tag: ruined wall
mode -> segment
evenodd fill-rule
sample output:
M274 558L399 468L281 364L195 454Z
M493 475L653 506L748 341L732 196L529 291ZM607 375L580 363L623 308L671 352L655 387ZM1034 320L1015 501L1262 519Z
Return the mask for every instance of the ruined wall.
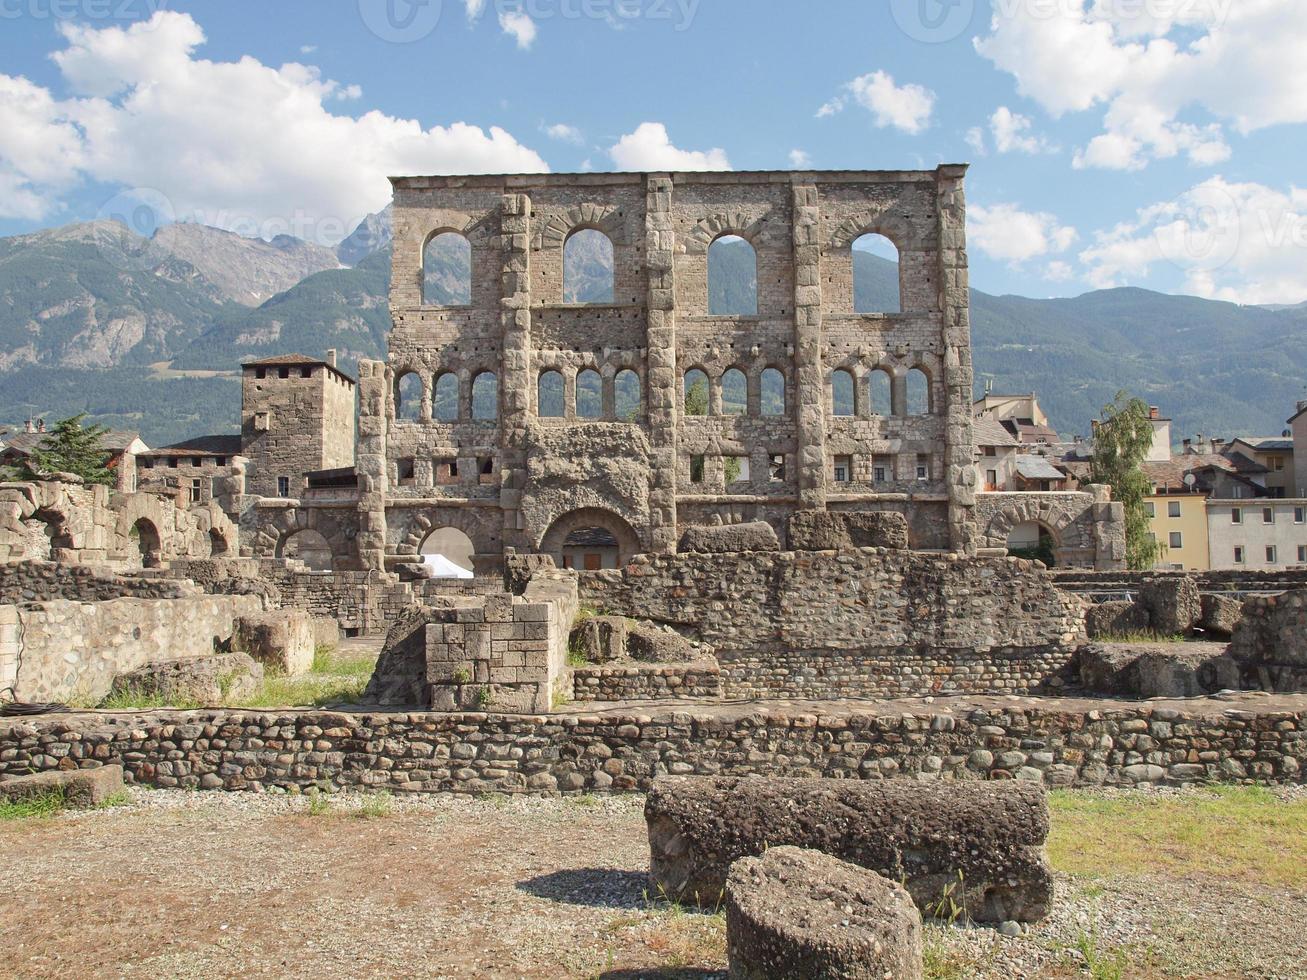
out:
M1126 565L1124 512L1122 504L1110 501L1110 490L1105 487L1091 487L1088 492L1047 492L982 493L977 495L975 512L981 548L999 550L1006 549L1008 536L1015 526L1025 523L1038 523L1050 532L1054 540L1054 553L1058 565L1099 570L1124 570Z
M702 554L638 557L621 570L580 574L582 602L608 612L669 624L706 642L718 655L726 696L867 697L998 691L1026 692L1060 687L1070 676L1074 647L1083 640L1083 601L1055 590L1049 572L1019 559L972 559L871 549L838 552Z
M262 611L262 601L256 596L194 595L161 599L123 598L92 602L58 600L0 607L0 690L11 688L16 701L95 701L107 695L115 676L156 661L190 659L213 654L215 643L231 638L234 618ZM11 665L9 677L2 676L6 663Z
M721 673L718 665L713 659L688 664L640 665L609 665L572 668L572 700L576 702L623 702L649 700L717 700L721 695Z
M1241 618L1234 627L1229 652L1241 671L1243 687L1272 691L1307 691L1307 589L1299 589L1276 596L1254 596L1244 603Z
M471 793L568 793L646 790L660 774L766 775L845 778L1028 779L1053 787L1241 782L1302 784L1307 767L1307 714L1299 699L1258 699L1140 703L1054 699L1033 706L1003 698L945 704L865 706L829 714L793 708L763 712L754 707L537 716L464 714L208 711L56 716L0 723L0 775L121 762L127 780L138 785L257 791L280 787Z
M10 603L25 603L62 599L79 602L96 602L125 597L154 599L175 598L198 594L200 589L183 581L117 574L112 568L38 561L0 562L0 596Z

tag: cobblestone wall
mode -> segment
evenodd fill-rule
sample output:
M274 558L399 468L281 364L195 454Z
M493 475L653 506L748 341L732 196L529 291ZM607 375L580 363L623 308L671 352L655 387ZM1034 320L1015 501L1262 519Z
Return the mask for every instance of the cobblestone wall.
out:
M691 699L714 700L721 696L721 681L720 668L714 661L669 665L635 665L578 667L572 670L572 700L579 702L616 702L667 699Z
M1055 699L1032 705L1008 699L964 699L927 705L915 702L827 714L793 708L765 713L751 706L684 711L526 716L447 714L209 711L55 716L0 724L0 775L121 763L133 784L235 790L312 787L385 789L395 792L573 792L647 789L653 777L664 773L942 779L1020 778L1060 787L1211 782L1302 783L1307 769L1307 702L1302 698L1247 697L1233 700L1138 703Z
M1264 690L1292 692L1307 690L1307 589L1300 589L1275 596L1256 596L1245 601L1241 618L1234 628L1229 652L1241 671L1244 687Z
M61 599L83 602L96 602L125 597L148 598L174 598L199 593L198 588L182 581L117 574L110 568L39 561L0 562L0 594L7 602L22 603Z

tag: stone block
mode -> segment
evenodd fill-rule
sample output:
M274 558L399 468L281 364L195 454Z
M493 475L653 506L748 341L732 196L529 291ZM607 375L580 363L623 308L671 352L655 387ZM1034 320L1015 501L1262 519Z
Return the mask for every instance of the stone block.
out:
M196 701L207 706L220 705L253 692L261 684L264 674L263 666L244 652L232 652L192 659L157 662L114 677L110 694L158 695L168 704Z
M249 654L266 667L293 676L308 672L312 667L315 649L315 637L311 618L306 611L295 609L281 609L238 618L235 622L231 648Z
M1146 579L1140 588L1139 603L1148 612L1151 630L1164 635L1187 634L1198 624L1202 616L1201 596L1195 578L1186 575Z
M1239 686L1239 670L1222 643L1093 643L1079 651L1081 683L1085 689L1105 696L1131 698L1173 697L1196 697Z
M593 616L578 624L571 632L571 643L590 663L601 664L625 658L627 654L627 641L629 620L621 616Z
M791 516L788 523L789 549L796 551L812 551L845 550L854 547L847 526L841 515L822 511L802 511Z
M1089 605L1085 615L1085 626L1088 637L1092 639L1100 637L1123 636L1148 630L1150 621L1147 610L1136 602L1120 600Z
M1199 625L1205 633L1214 638L1230 639L1243 613L1243 602L1229 597L1204 593L1201 598L1202 614Z
M683 533L679 546L680 552L703 553L729 553L779 550L779 541L771 525L762 521L712 527L690 527Z
M122 765L112 764L91 769L57 770L12 777L0 782L0 799L17 802L44 797L52 793L59 793L67 806L92 807L100 805L124 790Z
M669 899L713 905L724 892L729 866L742 857L761 855L770 847L790 845L818 850L903 883L920 910L934 908L949 898L976 921L1035 921L1047 914L1054 884L1042 850L1050 825L1044 788L1024 781L938 783L903 780L872 781L742 777L669 777L656 779L645 805L654 880Z
M627 639L627 650L631 658L639 662L664 664L689 662L703 656L683 636L671 629L648 623L636 623L629 631Z
M817 851L784 846L768 849L763 856L740 859L731 866L727 882L726 909L729 975L734 980L771 980L778 977L837 978L917 980L923 976L922 925L920 916L907 890L880 875Z

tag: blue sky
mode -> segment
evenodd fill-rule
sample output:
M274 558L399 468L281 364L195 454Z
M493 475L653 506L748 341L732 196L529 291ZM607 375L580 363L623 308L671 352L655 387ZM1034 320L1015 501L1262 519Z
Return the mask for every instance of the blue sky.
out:
M1245 302L1307 301L1307 190L1299 190L1307 144L1307 12L1300 0L445 0L412 6L408 0L210 0L0 0L0 235L127 211L143 201L159 214L204 221L267 237L282 230L330 243L386 200L386 173L607 169L912 168L967 161L972 285L991 292L1070 296L1099 286L1134 285Z

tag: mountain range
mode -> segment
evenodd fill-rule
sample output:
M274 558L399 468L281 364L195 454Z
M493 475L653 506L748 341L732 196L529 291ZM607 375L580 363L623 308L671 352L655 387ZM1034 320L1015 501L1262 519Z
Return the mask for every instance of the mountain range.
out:
M285 237L266 242L195 224L168 225L147 240L112 222L93 221L0 240L0 420L14 426L33 413L53 419L84 411L105 425L138 430L149 444L162 445L205 432L236 432L239 408L238 365L242 359L289 351L317 355L336 348L347 371L361 357L382 357L389 328L390 233L388 212L370 216L334 250ZM1139 395L1173 418L1175 438L1199 432L1223 435L1275 435L1307 390L1307 306L1253 307L1121 287L1058 300L971 292L971 319L977 390L989 381L996 392L1037 392L1055 428L1065 433L1085 433L1090 419L1122 388ZM748 310L757 277L747 245L725 242L709 300L713 311ZM854 252L857 308L884 309L897 297L897 265L869 253ZM578 237L572 241L577 277L569 300L602 301L608 296L605 243ZM466 249L441 245L427 281L435 296L457 299L467 270Z

